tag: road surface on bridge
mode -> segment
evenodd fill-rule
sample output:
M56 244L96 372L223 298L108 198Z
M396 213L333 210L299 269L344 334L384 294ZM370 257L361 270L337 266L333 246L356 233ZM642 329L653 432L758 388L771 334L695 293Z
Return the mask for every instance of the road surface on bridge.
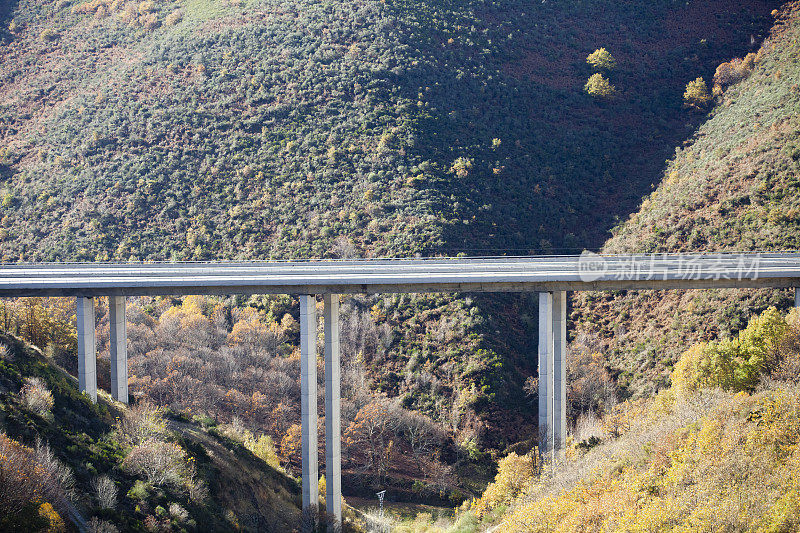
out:
M499 292L701 288L796 287L800 282L800 252L773 253L597 255L427 259L325 260L253 262L130 263L56 263L0 265L0 296L72 296L282 293L297 294L421 292Z

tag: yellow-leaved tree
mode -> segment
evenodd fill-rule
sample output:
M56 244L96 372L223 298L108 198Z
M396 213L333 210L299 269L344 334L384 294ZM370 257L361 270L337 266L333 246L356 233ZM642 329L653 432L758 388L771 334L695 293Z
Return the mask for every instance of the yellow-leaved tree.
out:
M594 73L587 81L584 87L584 89L589 95L604 99L609 99L613 97L617 89L611 84L609 80L600 73Z
M699 77L694 80L687 83L685 92L683 96L685 105L695 109L702 110L706 108L712 99L705 81L702 77Z
M587 58L587 63L597 70L613 70L616 66L616 61L610 53L603 47L601 47L590 54Z
M474 501L472 507L473 512L479 517L500 506L510 504L520 493L525 485L535 473L537 464L533 454L519 455L513 452L500 461L497 474L494 482L489 485L480 499Z

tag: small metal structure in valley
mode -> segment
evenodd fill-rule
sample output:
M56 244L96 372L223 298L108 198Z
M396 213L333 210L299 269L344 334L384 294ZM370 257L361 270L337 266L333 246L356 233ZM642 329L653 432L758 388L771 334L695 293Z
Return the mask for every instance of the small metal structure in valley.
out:
M378 498L379 502L379 518L381 522L381 527L383 530L385 525L384 522L384 500L386 493L386 489L377 493L376 494Z

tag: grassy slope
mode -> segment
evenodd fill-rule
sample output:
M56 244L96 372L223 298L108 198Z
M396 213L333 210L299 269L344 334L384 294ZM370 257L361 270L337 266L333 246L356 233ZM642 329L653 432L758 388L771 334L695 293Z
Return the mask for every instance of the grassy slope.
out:
M563 3L410 1L354 2L162 0L152 5L155 28L131 25L119 18L128 2L108 16L71 10L82 2L21 0L7 18L0 76L0 138L2 143L0 259L184 259L330 256L338 237L348 238L357 254L545 252L599 245L616 216L625 216L658 175L661 162L698 120L679 108L684 81L709 74L720 61L747 51L751 35L759 39L775 1L615 2L608 0ZM404 402L500 446L534 434L520 383L535 370L527 356L534 351L530 301L514 298L462 300L438 297L380 301L396 332L385 360L375 361L377 387L404 398ZM584 57L598 46L607 46L620 62L611 77L620 92L613 102L597 102L581 91L589 72ZM458 156L472 160L472 170L460 178L449 170ZM423 370L445 384L440 391L418 385ZM182 12L182 21L169 27L166 17Z
M638 211L616 230L614 236L602 249L607 252L771 250L799 249L800 245L800 118L800 66L797 41L800 31L797 2L786 4L760 59L749 78L727 89L707 120L667 165L664 180L655 192L645 199ZM786 308L793 301L789 290L717 290L713 291L682 291L576 295L573 318L580 329L600 335L611 354L609 364L619 375L619 381L633 394L644 394L668 382L669 369L684 348L697 339L710 339L744 328L749 315L774 304Z
M176 440L196 462L201 477L209 487L210 499L204 504L194 504L185 495L166 490L152 490L146 500L138 501L126 496L136 479L120 470L119 465L123 458L123 451L110 435L115 417L121 414L122 405L110 402L102 396L96 405L78 393L76 380L41 355L38 350L23 345L13 337L0 334L0 341L9 347L10 356L0 361L0 430L22 443L32 445L37 436L49 444L56 456L73 470L76 481L76 506L86 519L95 514L111 521L125 531L144 531L143 519L160 505L167 509L170 502L178 502L189 511L191 518L205 531L228 531L232 526L226 511L230 510L244 529L251 531L283 531L299 522L299 485L293 480L274 470L241 446L222 438L213 437L195 424L172 421L169 426ZM47 385L55 399L52 422L35 415L21 406L17 393L25 377L40 377ZM96 496L91 487L92 479L104 473L114 480L119 490L119 507L114 511L96 511Z

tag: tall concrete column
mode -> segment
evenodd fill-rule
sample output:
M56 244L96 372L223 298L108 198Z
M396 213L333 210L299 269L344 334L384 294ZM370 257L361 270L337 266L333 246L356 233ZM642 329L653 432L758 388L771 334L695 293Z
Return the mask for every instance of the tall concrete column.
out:
M94 302L92 298L76 297L76 309L78 340L78 364L79 386L80 390L88 395L95 403L97 399L96 356L95 321Z
M553 344L552 388L553 404L553 449L558 457L563 457L566 441L566 311L567 303L565 290L552 293L553 308L552 306Z
M332 516L341 524L342 519L341 496L341 426L340 399L340 353L339 330L339 295L327 293L324 298L325 368L325 406L326 464L325 470L326 480L326 501L327 513Z
M794 300L794 307L796 308L800 308L800 287L796 287L795 289Z
M110 363L111 393L113 398L123 403L128 404L127 340L126 329L126 298L122 296L110 296L109 301L110 339Z
M553 401L552 394L553 378L552 373L553 351L553 294L548 292L540 292L539 297L539 336L538 349L539 371L539 411L538 416L539 438L539 447L540 455L543 460L549 458L553 442Z
M300 295L300 336L301 358L301 426L302 442L301 449L302 471L302 506L304 510L312 505L318 505L318 479L317 410L317 373L316 368L317 350L316 346L317 338L316 301L314 295Z

